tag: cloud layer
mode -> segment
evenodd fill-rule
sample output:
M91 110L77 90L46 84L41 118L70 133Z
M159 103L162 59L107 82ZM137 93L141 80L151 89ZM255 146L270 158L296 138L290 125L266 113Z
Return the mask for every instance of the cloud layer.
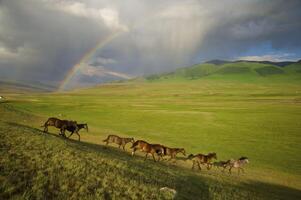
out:
M70 69L92 48L100 41L104 40L111 35L120 32L112 41L96 51L86 64L88 68L83 70L82 73L93 70L103 75L105 68L114 77L114 73L132 76L172 70L176 68L211 59L261 58L272 59L276 57L283 60L288 59L297 59L301 57L301 11L301 2L297 0L286 1L282 0L267 1L251 0L242 1L238 0L209 1L199 0L167 0L163 1L131 0L127 1L117 0L28 0L1 0L0 5L0 79L29 80L39 80L56 84L62 80Z

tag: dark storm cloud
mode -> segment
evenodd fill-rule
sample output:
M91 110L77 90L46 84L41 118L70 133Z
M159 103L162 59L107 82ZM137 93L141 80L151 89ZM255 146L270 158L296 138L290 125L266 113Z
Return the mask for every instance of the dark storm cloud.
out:
M82 54L94 45L93 43L101 37L109 33L102 26L88 19L69 15L61 11L53 9L42 1L12 1L1 2L1 12L0 42L3 54L11 55L1 59L1 69L9 71L13 68L16 73L17 78L44 78L50 80L54 79L58 80L62 78L68 69L78 61Z
M301 7L301 1L264 1L260 2L250 1L245 8L235 7L229 9L231 10L224 11L219 15L224 16L220 23L214 28L208 31L198 55L205 59L224 58L235 58L245 53L249 49L258 47L258 53L269 53L267 52L261 52L260 45L268 43L274 51L281 50L288 53L296 52L295 51L301 48L301 40L299 36L301 33L301 22L300 24L301 14L299 11ZM236 9L242 9L243 12L238 15L234 14Z
M123 1L119 0L110 1L106 0L22 0L1 0L0 5L0 78L15 79L30 79L58 81L62 80L70 68L79 61L84 54L95 45L117 31L122 32L97 51L87 64L103 72L106 68L110 72L118 72L133 75L138 75L172 70L179 67L210 59L235 59L246 56L252 50L256 52L256 58L285 59L287 55L294 55L296 59L300 56L301 15L299 11L301 7L301 2L297 0L286 1L282 0L265 1L253 0L225 0L221 1L183 0L148 1L136 0ZM270 48L260 48L267 44Z

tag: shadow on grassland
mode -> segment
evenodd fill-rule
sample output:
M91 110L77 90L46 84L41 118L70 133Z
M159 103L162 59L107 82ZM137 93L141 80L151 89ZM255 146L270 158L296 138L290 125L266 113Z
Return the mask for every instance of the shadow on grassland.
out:
M217 177L207 177L198 175L198 174L187 169L179 166L172 165L166 162L155 162L151 159L144 161L142 156L136 156L132 157L129 152L125 152L117 148L86 142L68 139L63 138L57 134L49 133L44 133L42 130L25 125L11 122L5 122L10 126L26 130L24 133L37 133L41 135L55 136L56 138L63 139L67 145L82 152L89 152L96 153L96 157L109 160L114 160L118 163L123 162L121 163L127 167L123 169L125 175L138 182L145 185L150 184L158 185L160 187L165 187L165 186L176 189L177 193L176 199L259 199L301 199L301 192L300 190L284 186L262 182L258 182L249 180L243 182L233 183L227 179L223 180L223 178Z

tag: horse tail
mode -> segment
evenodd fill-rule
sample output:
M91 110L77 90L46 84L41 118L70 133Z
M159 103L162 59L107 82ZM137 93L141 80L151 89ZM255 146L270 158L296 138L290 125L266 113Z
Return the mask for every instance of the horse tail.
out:
M50 118L44 123L45 124L40 127L46 127L47 126L49 121L50 121Z
M163 146L163 150L165 151L163 151L164 155L167 155L167 147Z
M102 140L104 142L109 142L110 136L112 135L108 135L106 139Z

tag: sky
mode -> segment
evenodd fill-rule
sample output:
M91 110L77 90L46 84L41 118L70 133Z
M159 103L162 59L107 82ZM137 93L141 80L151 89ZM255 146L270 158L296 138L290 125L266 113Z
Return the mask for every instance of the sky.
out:
M150 0L14 0L0 0L0 80L25 81L35 81L58 86L65 82L71 85L97 83L121 78L125 79L143 75L171 71L177 68L215 59L237 60L239 59L280 61L301 59L301 0Z

